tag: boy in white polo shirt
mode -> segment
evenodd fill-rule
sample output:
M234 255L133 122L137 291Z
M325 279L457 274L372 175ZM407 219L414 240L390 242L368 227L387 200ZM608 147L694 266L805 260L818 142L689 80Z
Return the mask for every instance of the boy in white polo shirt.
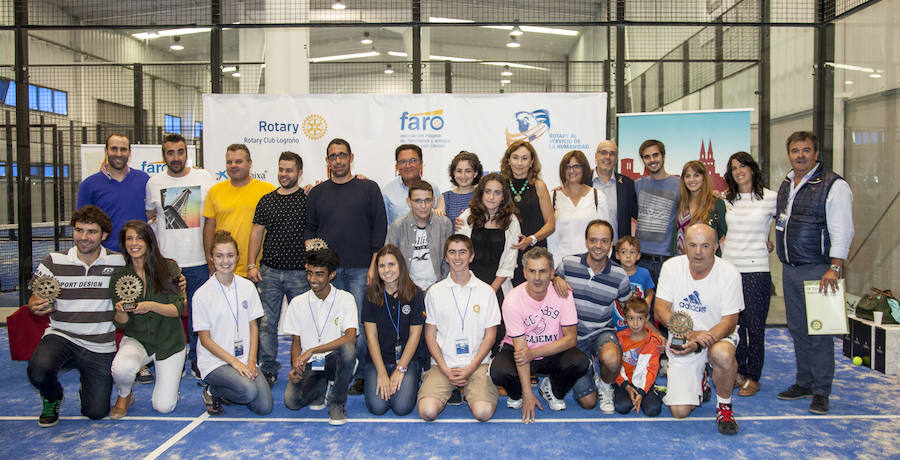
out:
M448 237L444 245L444 256L450 268L450 276L431 286L425 298L426 310L425 340L432 357L432 368L423 374L423 382L418 393L418 409L420 417L427 421L434 421L443 410L454 388L463 388L472 414L478 421L487 421L492 417L496 408L498 393L488 374L489 360L488 355L496 337L496 327L500 322L500 311L495 294L489 285L477 279L468 268L474 257L474 249L471 240L463 235L455 234Z
M292 299L284 318L284 331L292 335L291 358L292 367L283 399L287 408L297 410L308 405L313 410L325 409L327 384L330 379L335 382L327 401L329 408L329 425L343 425L346 421L345 406L349 386L356 367L356 340L358 325L356 302L349 292L338 289L331 285L339 265L338 253L326 247L324 241L316 239L307 243L306 272L310 290Z

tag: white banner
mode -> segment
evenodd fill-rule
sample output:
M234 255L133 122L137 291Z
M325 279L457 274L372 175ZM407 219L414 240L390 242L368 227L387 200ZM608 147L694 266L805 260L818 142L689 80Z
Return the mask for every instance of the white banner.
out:
M152 176L165 170L166 166L162 158L161 145L143 144L132 144L131 149L131 157L128 165L133 168L142 170ZM81 176L82 180L99 171L105 159L104 144L81 144L80 148L81 154ZM188 157L187 166L193 166L196 155L196 147L188 144L187 149Z
M478 154L485 171L499 171L500 160L508 144L521 138L533 142L543 167L543 178L551 188L559 183L558 167L561 156L571 150L582 150L591 160L596 144L606 138L606 111L607 97L605 93L542 93L536 94L468 95L444 94L365 95L244 95L204 94L204 167L220 180L227 179L224 166L225 149L231 143L243 143L249 147L253 163L251 175L277 185L277 160L281 151L290 150L300 154L304 161L303 184L327 179L325 156L327 144L332 138L343 138L350 143L354 156L353 172L363 174L383 186L395 176L394 149L402 143L418 144L423 150L424 179L434 183L444 192L450 188L448 169L450 161L462 149Z

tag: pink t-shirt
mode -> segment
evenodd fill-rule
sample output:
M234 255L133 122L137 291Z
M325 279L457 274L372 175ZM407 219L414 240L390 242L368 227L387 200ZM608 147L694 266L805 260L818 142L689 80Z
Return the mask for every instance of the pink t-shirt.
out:
M528 348L535 348L562 338L562 327L577 325L578 319L573 297L571 292L564 298L559 297L551 284L547 290L544 299L538 301L534 299L527 293L526 288L527 283L522 283L507 294L503 302L502 313L506 329L506 334L502 343L512 345L512 339L525 335Z

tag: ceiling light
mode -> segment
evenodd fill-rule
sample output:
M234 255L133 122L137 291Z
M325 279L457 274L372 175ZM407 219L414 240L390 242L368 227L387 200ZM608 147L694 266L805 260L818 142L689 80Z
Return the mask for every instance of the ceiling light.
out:
M333 0L331 7L333 9L338 10L342 10L346 8L346 6L342 0Z
M549 71L550 69L542 67L533 66L531 65L514 63L506 62L499 62L494 61L490 62L480 62L485 65L502 66L508 66L512 68L520 68L525 69L536 70Z
M477 59L458 57L445 56L435 55L429 55L430 60L442 61L465 62L478 62Z
M575 30L554 28L531 26L505 26L497 25L495 26L480 26L484 28L495 29L500 30L514 31L515 27L519 27L522 32L550 34L554 35L569 36L579 36L579 31Z
M393 74L394 72L394 70L392 69L390 64L387 64L385 69L384 72L386 74Z
M510 37L510 41L506 44L507 47L512 48L517 48L521 46L518 42L516 37L511 35Z
M388 51L387 54L391 56L398 57L407 57L407 53L403 52L392 51Z
M853 85L854 83L853 81L849 80L845 81L845 84L848 85Z
M184 49L184 46L179 44L172 44L171 46L170 44L170 49L176 51L180 51Z
M163 30L152 32L144 32L132 34L132 37L140 40L153 39L165 36L169 36L186 35L199 33L203 33L211 31L211 28L205 27L200 28L183 28Z
M223 67L222 70L223 73L234 72L238 69L237 68L236 66L225 66L227 67Z
M367 52L346 54L342 55L326 56L322 57L310 58L309 61L314 63L319 62L325 62L342 60L363 58L367 57L371 57L380 55L379 51L372 51Z
M363 39L362 37L361 44L368 45L373 44L373 40L370 38L370 34L368 32L364 32Z
M505 85L506 84L510 84L511 82L511 80L509 79L502 79L500 82Z
M869 74L869 77L879 79L877 78L882 78L882 75L878 73L873 73Z
M503 68L503 70L501 73L502 76L506 76L507 77L512 75L509 65L505 65Z
M432 23L471 23L475 21L468 20L448 18L434 17L429 17L429 22Z
M510 35L518 37L519 36L523 35L524 33L517 23L516 25L514 25L510 33Z
M232 77L239 77L242 75L238 72L234 72L233 74L232 72Z

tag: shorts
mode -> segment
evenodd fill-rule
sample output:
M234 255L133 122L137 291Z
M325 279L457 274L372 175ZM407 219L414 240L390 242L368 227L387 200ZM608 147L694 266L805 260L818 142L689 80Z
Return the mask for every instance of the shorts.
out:
M600 349L607 343L614 343L622 349L615 331L604 331L595 336L585 340L577 340L576 347L587 355L590 359L591 363L586 374L577 380L572 389L574 399L578 400L598 390L594 382L594 377L596 374L595 365Z
M669 358L667 374L667 392L663 399L663 403L668 406L688 405L693 406L701 405L703 396L702 385L703 376L708 362L708 349L704 349L701 353L691 356L679 357L673 356ZM720 340L728 342L736 346L738 339L737 329L732 334Z
M465 399L470 402L483 401L496 405L498 400L498 390L489 376L489 364L481 364L470 376L467 384L463 389L465 393ZM455 388L436 364L423 374L422 381L418 394L418 400L425 398L433 398L439 400L442 404L446 404Z

